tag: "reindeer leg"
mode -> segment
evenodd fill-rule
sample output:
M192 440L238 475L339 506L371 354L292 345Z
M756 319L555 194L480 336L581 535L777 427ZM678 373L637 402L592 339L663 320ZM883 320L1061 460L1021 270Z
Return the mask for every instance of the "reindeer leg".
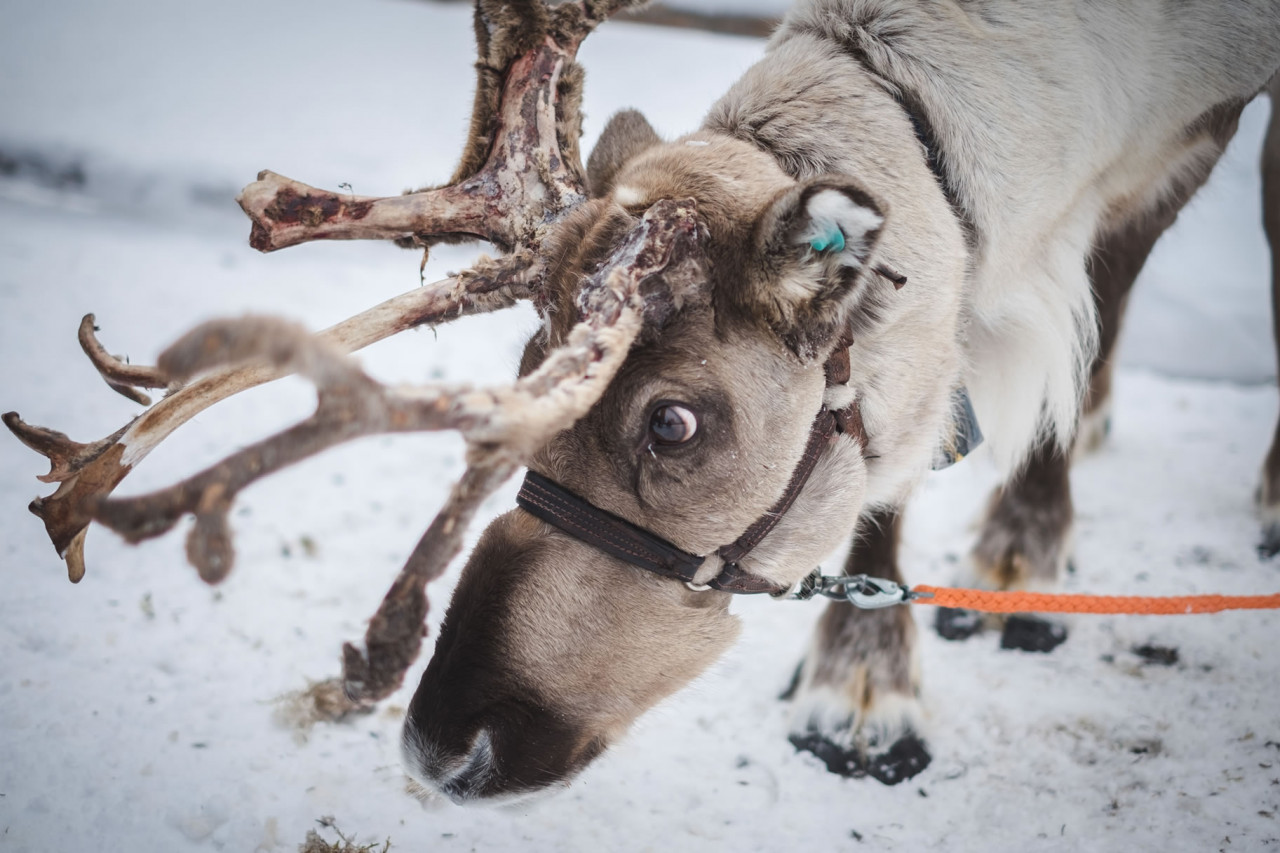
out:
M1272 258L1272 290L1273 334L1280 354L1280 224L1280 108L1280 76L1276 76L1269 88L1272 105L1271 118L1262 153L1263 201L1263 219ZM1257 497L1263 525L1263 537L1257 549L1261 558L1271 558L1280 552L1280 423L1278 423L1271 447L1265 461Z
M821 759L830 771L848 777L870 776L888 785L896 784L919 774L932 760L919 735L919 669L916 656L916 629L909 607L894 607L878 610L860 610L845 602L831 602L819 620L809 653L797 673L791 743ZM901 583L896 557L901 527L901 512L892 509L864 516L845 568L847 573L861 573Z
M1160 235L1174 223L1180 210L1206 180L1212 168L1234 134L1244 102L1231 102L1209 110L1186 132L1197 153L1154 206L1100 236L1087 262L1100 324L1100 340L1073 452L1089 452L1101 444L1109 430L1112 360L1130 290ZM992 589L1054 586L1070 559L1073 512L1069 476L1071 456L1049 441L1034 449L1025 468L992 495L977 543L971 557L978 584ZM1049 652L1067 638L1065 626L1035 617L1018 614L1003 620L1002 648ZM940 609L936 617L936 629L945 639L965 639L987 625L970 612Z
M1069 559L1073 510L1069 478L1070 456L1050 441L1035 448L1024 469L993 495L971 559L980 585L999 589L1052 586ZM1032 616L1016 615L1003 620L1002 647L1047 653L1066 639L1067 631L1062 625ZM936 629L945 639L962 639L983 628L986 621L964 611L943 610L936 615Z
M1025 586L1051 587L1070 560L1070 540L1074 513L1069 476L1071 457L1053 442L1045 442L1032 452L1025 466L1013 479L993 493L971 558L979 584L1000 589ZM1100 347L1091 369L1091 378L1075 443L1075 452L1089 452L1099 447L1110 430L1112 358L1131 285L1158 237L1173 219L1163 223L1151 221L1148 228L1125 228L1106 236L1096 246L1090 260L1090 273L1100 325ZM964 640L989 624L1003 628L1002 647L1047 652L1066 640L1066 630L1060 624L1028 616L985 620L970 610L938 609L935 628L944 639Z

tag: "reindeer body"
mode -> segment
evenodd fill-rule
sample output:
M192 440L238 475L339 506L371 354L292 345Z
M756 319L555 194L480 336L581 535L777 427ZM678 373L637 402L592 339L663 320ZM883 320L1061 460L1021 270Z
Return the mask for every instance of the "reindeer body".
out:
M609 219L638 215L660 199L693 198L706 231L705 281L672 295L679 316L637 346L593 411L535 455L529 466L594 504L694 554L710 554L697 576L703 583L723 568L712 552L766 511L784 487L816 409L858 398L869 444L835 440L791 509L742 567L779 585L793 584L864 519L852 556L857 569L894 577L901 505L949 438L954 390L967 384L998 460L1012 471L1038 443L1063 446L1071 439L1098 334L1086 260L1100 239L1179 207L1220 155L1235 116L1280 67L1280 24L1268 4L913 3L878 0L815 0L792 9L761 59L712 109L699 132L663 144L636 113L621 114L606 129L588 167L595 208L568 231L582 270L597 264L590 246L609 244ZM732 641L736 629L724 594L696 591L642 573L517 510L490 527L466 569L406 723L405 756L411 774L460 801L529 791L572 776L647 708L692 677ZM794 743L821 756L832 770L900 781L928 764L921 741L913 624L905 609L858 615L846 603L825 613L797 679ZM637 425L672 400L699 417L701 446L658 452ZM848 387L824 388L818 376L842 329L853 334ZM835 228L855 247L834 261L807 239ZM530 370L559 335L554 317L545 337L531 342L522 371ZM870 270L881 261L909 278L900 291Z

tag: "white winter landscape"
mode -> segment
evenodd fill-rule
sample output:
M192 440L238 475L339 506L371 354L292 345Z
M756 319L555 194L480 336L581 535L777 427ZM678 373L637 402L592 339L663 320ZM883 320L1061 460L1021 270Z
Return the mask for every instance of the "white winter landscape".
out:
M1280 619L1271 611L1173 617L1076 616L1068 642L1049 655L1000 650L995 634L947 644L930 631L931 609L918 606L932 765L902 786L838 777L788 743L785 688L820 606L742 599L743 640L711 672L640 720L629 735L553 798L503 811L408 796L397 750L401 719L427 656L380 713L303 733L275 719L277 698L337 672L340 643L355 638L462 467L460 440L448 434L363 440L326 453L247 490L233 515L239 557L231 577L212 589L185 563L182 529L136 548L92 528L86 579L73 587L27 502L51 489L35 480L48 466L5 432L0 444L0 851L293 851L326 815L354 840L400 851L864 851L1255 851L1280 848ZM200 320L250 312L290 317L318 329L419 284L419 255L381 244L315 243L264 256L251 249L233 196L264 167L319 186L377 196L447 179L464 137L473 81L469 9L402 0L230 0L192 5L143 0L0 0L0 272L0 408L85 441L109 435L140 409L102 384L74 340L81 315L94 311L106 347L143 364ZM1166 237L1138 285L1122 347L1112 439L1074 469L1077 550L1066 590L1102 594L1277 593L1280 564L1259 560L1253 493L1276 418L1275 366L1256 163L1269 105L1252 105L1217 176ZM614 109L639 106L667 136L693 128L714 98L762 52L762 41L613 23L591 36L581 54L588 72L585 151ZM525 309L400 336L358 356L382 380L499 382L511 376L536 317ZM310 412L309 386L284 380L213 408L182 429L123 483L128 495L161 487ZM909 513L903 557L910 582L946 585L960 569L995 472L980 454L928 481ZM476 247L435 251L426 281L467 265ZM431 590L433 637L457 575L457 566ZM1177 649L1177 663L1158 666L1133 652L1144 644ZM514 505L512 482L485 505L482 522Z

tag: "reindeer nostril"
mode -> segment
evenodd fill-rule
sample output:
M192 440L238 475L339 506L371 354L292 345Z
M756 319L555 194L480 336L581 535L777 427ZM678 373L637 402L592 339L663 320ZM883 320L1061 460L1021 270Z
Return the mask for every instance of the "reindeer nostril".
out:
M486 729L479 729L465 752L454 752L443 745L431 741L413 726L406 726L402 742L402 751L406 769L413 778L430 789L444 794L457 803L481 797L494 772L495 766L491 733Z
M460 802L479 796L493 774L494 767L492 743L488 730L482 729L473 742L471 751L462 764L452 775L441 781L440 790L456 802Z

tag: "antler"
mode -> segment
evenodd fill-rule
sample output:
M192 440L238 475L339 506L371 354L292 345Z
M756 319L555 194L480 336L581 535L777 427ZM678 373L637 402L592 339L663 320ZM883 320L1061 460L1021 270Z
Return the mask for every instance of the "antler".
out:
M109 356L97 357L101 348L92 336L93 315L87 315L81 324L81 340L92 340L91 358L110 384L132 390L129 383L174 389L164 399L125 426L101 440L86 444L75 442L63 433L24 423L15 411L3 414L3 423L25 444L50 460L51 470L37 479L61 484L52 495L31 501L30 511L41 519L58 554L67 561L69 580L77 583L85 573L84 550L85 536L97 501L111 493L143 458L179 426L218 401L286 374L267 365L244 366L213 373L183 387L158 369L129 367ZM344 352L353 352L406 329L437 324L457 317L506 307L529 295L527 279L539 264L526 255L515 255L496 261L483 262L473 270L393 298L329 328L319 336Z
M264 252L315 239L398 239L420 244L470 237L484 238L509 254L387 301L314 336L285 321L255 317L209 322L187 334L161 355L155 368L130 365L108 354L96 338L93 314L81 321L80 344L110 387L146 406L151 401L138 388L166 388L167 397L121 429L97 442L81 445L59 432L26 424L13 412L2 418L19 439L51 460L51 470L39 479L60 484L54 494L31 502L75 583L83 576L86 526L97 519L133 542L162 534L188 512L196 516L186 551L203 579L215 584L229 572L234 558L227 512L244 486L334 444L375 433L458 429L468 441L468 468L413 552L369 625L364 650L345 645L342 679L318 684L309 694L317 715L332 718L369 707L398 687L419 650L427 607L425 587L457 555L467 526L481 502L538 447L587 411L608 385L645 320L640 284L658 273L688 271L697 230L691 203L661 202L652 209L579 291L580 323L538 369L506 388L476 389L469 386L387 387L368 376L345 355L405 329L508 306L541 293L548 266L538 253L553 226L586 198L577 145L582 74L573 59L580 42L601 20L635 0L587 0L548 7L539 0L479 0L476 12L479 82L468 145L450 185L389 198L343 196L263 171L238 199L253 222L250 244ZM242 390L296 371L317 385L318 403L314 415L161 492L125 499L109 498L111 492L166 435L211 404Z
M319 239L402 239L428 244L444 239L481 238L504 250L539 244L548 222L546 212L561 213L579 204L585 197L578 143L583 72L574 60L579 44L598 24L621 8L641 5L645 0L588 0L549 7L539 0L478 0L474 24L479 52L477 89L468 143L459 167L448 185L389 198L360 197L326 192L264 170L237 200L253 222L250 245L265 252Z

